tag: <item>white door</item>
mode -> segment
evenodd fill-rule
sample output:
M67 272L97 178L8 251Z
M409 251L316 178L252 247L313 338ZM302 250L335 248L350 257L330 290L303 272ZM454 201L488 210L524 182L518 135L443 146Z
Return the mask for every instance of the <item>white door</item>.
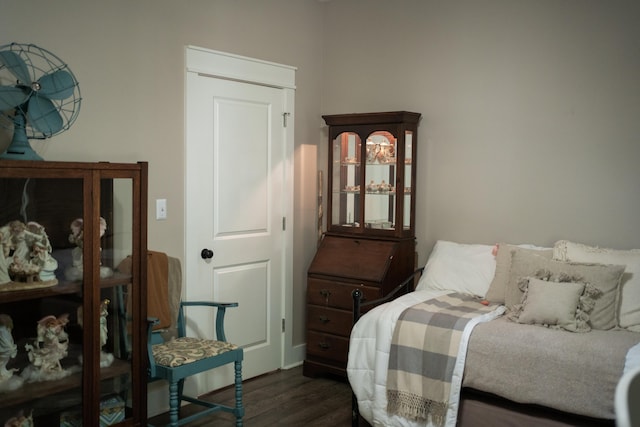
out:
M236 301L240 307L227 310L225 325L228 340L244 348L243 379L281 368L282 348L283 291L285 276L285 241L283 228L285 199L285 136L283 116L286 98L283 89L213 77L195 72L187 72L186 91L186 168L187 172L186 209L185 300ZM233 372L230 366L198 377L195 386L198 394L232 383ZM214 336L213 320L204 309L189 309L190 332L203 336ZM204 260L201 250L212 250L213 256Z

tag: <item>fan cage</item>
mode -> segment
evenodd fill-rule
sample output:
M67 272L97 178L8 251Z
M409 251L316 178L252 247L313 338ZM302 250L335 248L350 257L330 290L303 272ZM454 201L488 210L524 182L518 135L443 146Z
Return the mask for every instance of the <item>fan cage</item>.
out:
M24 44L12 43L0 47L0 51L10 50L19 55L27 66L32 83L37 81L42 76L60 70L64 70L72 76L74 83L73 95L63 100L49 99L56 107L64 122L62 127L59 131L52 133L44 133L32 128L27 120L25 127L27 139L46 139L65 131L74 123L79 113L82 99L78 82L75 76L66 64L59 57L47 50L32 44ZM17 83L27 83L16 81L16 77L4 66L0 64L0 85L13 85ZM0 117L7 120L0 120L0 127L8 128L13 126L13 118L19 108L25 114L19 106L13 109L0 112Z

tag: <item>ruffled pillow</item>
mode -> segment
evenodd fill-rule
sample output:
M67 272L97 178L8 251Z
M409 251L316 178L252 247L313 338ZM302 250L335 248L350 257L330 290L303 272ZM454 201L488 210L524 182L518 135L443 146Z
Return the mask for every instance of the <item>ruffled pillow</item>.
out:
M555 277L579 277L581 283L588 283L601 291L603 295L596 300L595 306L590 315L590 325L592 329L605 330L611 329L617 326L617 308L620 280L626 268L622 265L610 265L556 261L542 257L538 255L521 251L515 251L512 256L512 261L505 298L505 306L510 310L522 301L522 292L519 285L522 278L531 277L540 278L537 273L545 270ZM562 282L567 280L550 279L555 281Z
M640 249L620 250L590 246L584 244L561 240L554 245L553 258L562 261L587 262L607 264L625 265L625 271L621 281L619 301L615 301L620 310L617 314L619 321L619 326L635 332L640 332Z
M522 302L514 306L512 311L508 314L507 318L518 323L539 325L553 329L562 329L573 332L587 332L591 330L589 322L589 314L595 306L595 300L602 296L602 291L590 284L583 281L581 277L573 277L562 273L554 276L549 270L542 270L534 277L526 277L520 281L519 286L523 293Z

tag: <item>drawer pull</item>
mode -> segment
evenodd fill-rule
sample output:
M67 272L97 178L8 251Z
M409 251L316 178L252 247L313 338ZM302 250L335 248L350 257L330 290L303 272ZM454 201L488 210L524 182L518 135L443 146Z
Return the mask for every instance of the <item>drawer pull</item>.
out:
M324 316L319 316L319 321L325 324L329 322L331 320L328 317L323 315Z
M321 349L326 350L330 348L330 345L328 343L324 342L320 342L318 345Z
M331 294L331 292L330 291L326 289L322 289L321 291L320 289L320 294L324 297L325 301L325 304L328 305L329 303L329 297Z

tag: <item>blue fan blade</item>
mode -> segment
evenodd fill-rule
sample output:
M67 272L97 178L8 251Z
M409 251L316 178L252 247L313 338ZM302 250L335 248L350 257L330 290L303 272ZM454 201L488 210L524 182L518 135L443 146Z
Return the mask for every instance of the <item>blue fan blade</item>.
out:
M74 91L75 83L74 79L70 73L64 70L59 70L50 74L44 75L39 79L40 87L39 93L44 96L51 99L62 100L72 95Z
M9 86L0 86L0 111L11 109L20 105L27 101L29 95L25 93L22 89Z
M54 104L47 98L35 95L29 99L29 101L27 113L28 123L35 129L48 137L60 131L63 127L63 121Z
M12 51L0 51L0 63L8 68L14 76L16 76L21 83L27 85L31 85L31 80L29 72L27 67L24 61L19 55Z

